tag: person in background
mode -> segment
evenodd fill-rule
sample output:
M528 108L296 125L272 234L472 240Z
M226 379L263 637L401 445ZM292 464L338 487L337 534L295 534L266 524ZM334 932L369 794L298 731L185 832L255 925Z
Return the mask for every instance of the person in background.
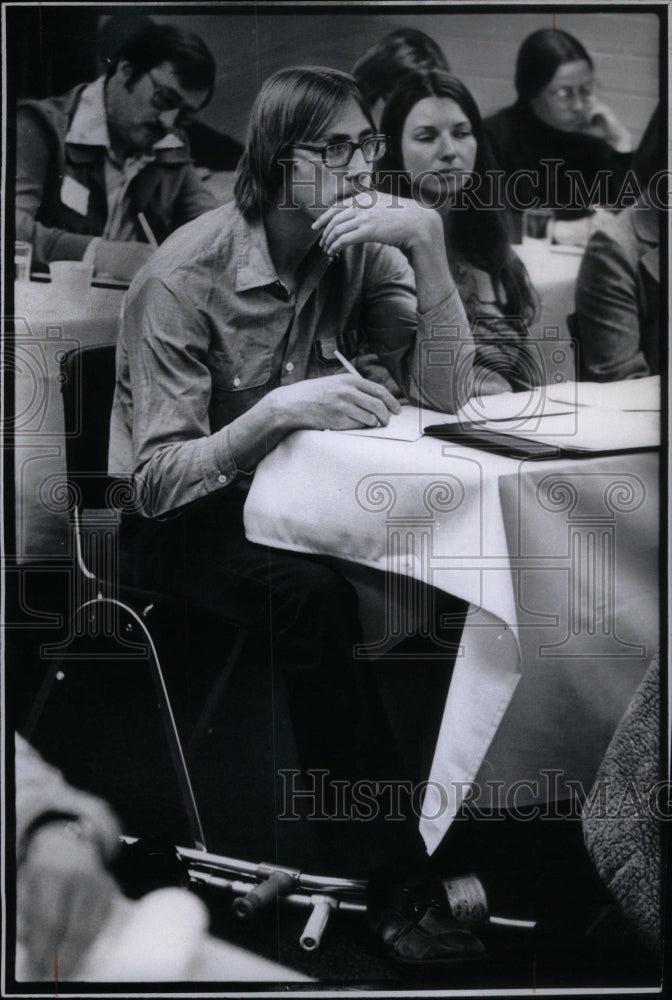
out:
M640 188L640 198L616 216L605 215L589 240L578 275L575 298L575 310L572 326L578 341L578 365L580 379L603 382L637 378L660 374L660 248L661 206L653 183L657 166L661 161L659 149L659 113L656 109L642 139L633 166Z
M15 740L17 851L17 939L27 950L28 966L36 979L54 976L54 956L58 955L58 977L68 979L81 957L95 939L110 914L118 890L107 866L116 853L120 829L117 819L105 802L68 784L60 772L45 762L23 737L17 734Z
M182 122L182 130L188 138L190 151L194 163L204 176L211 172L234 171L243 151L243 145L232 137L213 128L197 118ZM152 26L155 22L148 16L137 11L127 11L106 17L99 33L97 47L100 72L105 73L116 60L118 52L131 38Z
M595 206L620 207L618 197L632 158L631 137L613 110L598 98L592 59L582 44L566 31L548 28L535 31L523 41L517 56L515 83L518 98L515 104L485 119L484 127L499 166L504 172L515 240L519 243L522 230L522 213L525 207L546 207L553 210L557 221L554 227L554 241L584 244L588 238L590 213Z
M440 216L407 201L401 211L383 194L358 205L356 192L370 192L372 169L386 145L352 76L319 66L282 69L264 82L251 112L246 149L238 167L234 202L183 228L161 246L134 282L125 300L117 349L117 380L110 430L110 472L134 474L142 485L142 513L122 517L120 536L121 575L130 585L155 587L184 597L205 611L256 614L269 625L269 678L282 674L298 754L304 773L318 767L351 791L359 781L402 777L403 770L367 664L354 654L362 635L356 591L337 569L307 555L253 544L244 535L243 509L250 477L263 457L295 429L331 430L386 425L401 406L383 386L344 370L334 350L354 356L360 338L367 337L411 399L440 410L455 411L471 394L472 336L444 254ZM429 859L414 815L390 824L381 801L370 822L316 823L325 865L369 875L368 917L373 932L392 960L413 965L456 965L483 957L483 944L452 920L439 879L428 872ZM428 347L442 344L453 357L453 369L428 363Z
M135 903L123 895L108 867L118 852L121 829L115 815L103 799L74 787L17 732L15 739L16 832L17 874L17 979L21 982L32 980L58 982L70 980L102 981L233 980L271 980L275 982L305 980L306 976L206 934L208 914L202 902L186 890L172 887L151 892ZM166 948L166 940L173 942L169 952Z
M436 68L449 71L448 61L439 45L427 34L415 28L399 28L388 33L362 55L355 63L352 72L373 112L374 116L378 121L384 103L402 78L409 70Z
M527 323L535 317L536 297L524 267L511 248L502 210L480 208L474 198L460 198L463 188L472 187L485 202L490 198L487 181L493 163L477 106L467 88L458 79L439 69L408 73L390 97L383 112L381 128L391 142L379 170L380 187L428 207L436 207L443 223L443 238L449 266L469 320L476 345L474 373L474 395L483 395L525 388L543 380L526 348ZM364 352L356 362L359 370L373 378L384 373L373 355Z
M195 174L187 142L178 125L202 108L212 97L216 69L211 53L199 37L167 25L154 25L124 45L104 77L78 86L61 97L19 101L17 115L16 238L32 243L34 265L43 270L54 260L83 260L94 265L94 272L129 281L153 250L138 217L143 213L156 240L160 242L175 229L216 206L216 200Z

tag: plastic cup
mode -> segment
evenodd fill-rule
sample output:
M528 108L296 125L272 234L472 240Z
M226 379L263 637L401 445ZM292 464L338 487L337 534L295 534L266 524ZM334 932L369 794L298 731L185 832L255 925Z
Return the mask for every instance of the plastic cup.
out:
M30 276L32 257L32 244L22 241L17 241L15 244L15 281L25 282L30 280Z
M534 242L544 241L550 243L552 232L553 214L551 210L538 208L540 209L529 209L524 212L523 219L523 242L536 241Z

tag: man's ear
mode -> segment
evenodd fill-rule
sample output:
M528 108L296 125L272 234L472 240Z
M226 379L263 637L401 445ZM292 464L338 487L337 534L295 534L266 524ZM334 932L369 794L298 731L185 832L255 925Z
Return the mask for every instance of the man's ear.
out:
M130 63L126 59L122 59L118 62L115 74L121 83L127 86L133 75L133 69Z

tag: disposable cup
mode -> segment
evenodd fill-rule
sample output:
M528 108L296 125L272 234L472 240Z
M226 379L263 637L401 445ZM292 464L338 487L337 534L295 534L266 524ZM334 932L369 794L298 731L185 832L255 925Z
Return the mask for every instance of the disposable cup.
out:
M16 281L26 282L30 280L30 276L32 256L32 246L29 242L21 241L15 241L15 277Z

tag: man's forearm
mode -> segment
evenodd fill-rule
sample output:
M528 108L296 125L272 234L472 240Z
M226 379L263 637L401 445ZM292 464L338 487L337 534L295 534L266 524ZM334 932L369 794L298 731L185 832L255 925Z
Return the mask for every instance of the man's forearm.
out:
M411 262L415 273L418 317L418 324L410 373L409 396L412 402L443 412L455 413L473 393L473 369L475 346L467 317L449 268L441 226L440 240L432 228L411 249Z
M456 288L448 263L445 247L443 228L437 216L438 224L429 225L422 233L410 249L410 260L414 271L418 311L423 314L433 309L447 298Z
M277 391L273 390L255 405L218 433L226 437L227 445L236 468L241 472L248 473L252 472L256 466L294 427L289 415L277 402Z

